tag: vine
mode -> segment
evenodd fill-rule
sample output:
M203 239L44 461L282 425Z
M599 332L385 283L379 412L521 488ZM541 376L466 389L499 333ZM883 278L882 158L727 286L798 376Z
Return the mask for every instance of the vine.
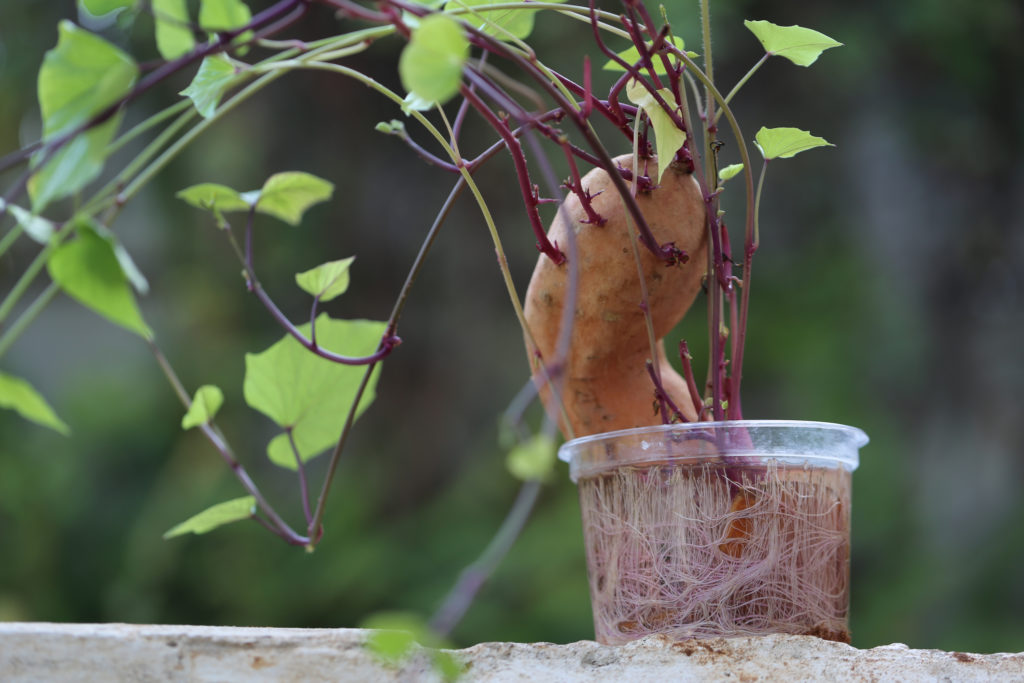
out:
M629 219L638 267L644 249L668 267L697 267L675 243L658 243L637 199L658 187L669 160L694 173L706 210L710 353L706 387L698 388L685 340L679 354L693 405L674 403L663 388L651 319L648 392L664 420L684 420L692 408L697 419L741 419L740 385L747 332L752 259L759 246L758 210L768 162L830 143L795 128L761 128L754 140L764 159L756 186L745 139L730 105L745 83L771 55L807 67L838 42L809 29L746 21L765 51L724 97L714 81L708 0L700 2L703 57L687 50L665 19L658 25L640 0L623 0L620 14L576 4L450 0L442 6L402 0L279 0L254 14L243 0L203 0L194 19L182 1L79 0L81 10L96 16L118 12L126 22L149 11L160 60L144 71L132 56L70 21L60 23L58 44L46 54L39 75L43 138L0 159L0 171L18 170L0 199L0 218L10 225L0 240L0 256L25 237L39 246L0 301L0 359L27 331L60 291L143 339L184 408L183 428L198 428L234 474L247 495L212 506L171 529L166 536L205 532L232 521L255 520L287 543L313 550L323 539L322 521L336 471L355 421L371 404L382 361L399 349L398 327L406 301L456 198L469 188L492 239L501 273L540 383L523 396L551 391L569 430L561 394L579 274L572 235L562 244L549 240L538 207L570 196L579 202L590 226L606 223L580 169L603 168ZM261 283L252 225L267 217L298 226L308 208L332 198L333 183L303 172L274 173L259 190L241 191L206 181L182 190L177 197L210 214L243 267L246 288L286 334L263 353L248 355L244 391L246 402L278 424L281 433L267 446L270 460L297 473L304 522L297 532L269 503L215 423L224 392L208 384L190 393L179 379L135 301L148 286L113 230L122 208L197 139L278 79L301 70L353 79L388 101L418 127L411 132L400 119L379 124L376 130L398 138L420 159L458 178L430 226L385 322L331 320L318 307L348 289L351 257L333 260L297 275L297 284L312 297L307 323L296 326ZM559 340L552 357L543 357L527 323L494 219L474 173L504 150L511 158L530 231L540 253L570 275ZM535 432L521 434L510 447L509 468L525 485L496 539L460 579L433 621L436 631L449 632L522 529L554 460L557 413ZM527 42L538 12L590 25L594 49L580 58L580 79L551 69ZM27 380L0 371L0 405L62 433L68 427ZM406 95L396 92L344 62L382 39L405 43L397 67ZM744 175L746 209L741 276L735 276L727 228L719 213L719 195L739 172ZM195 74L183 97L118 136L125 111L169 78L187 71ZM297 20L316 9L333 13L332 35L301 42L288 34ZM634 149L633 167L620 167L593 125L601 118ZM719 169L717 122L724 115L742 161ZM304 463L328 451L332 455L314 504ZM141 139L146 143L101 186L95 184L114 153ZM493 139L477 156L463 156L465 128L483 125ZM622 73L605 95L595 91L592 58L607 57L605 68ZM654 147L661 162L658 177L650 177L637 162ZM557 183L546 149L564 159L569 176ZM532 182L530 163L543 170L547 196ZM34 283L48 280L34 300L18 309ZM241 240L226 216L244 215ZM629 40L628 50L612 50L605 39ZM425 132L438 152L415 139ZM441 115L445 130L431 122L430 112ZM456 108L451 127L444 107Z

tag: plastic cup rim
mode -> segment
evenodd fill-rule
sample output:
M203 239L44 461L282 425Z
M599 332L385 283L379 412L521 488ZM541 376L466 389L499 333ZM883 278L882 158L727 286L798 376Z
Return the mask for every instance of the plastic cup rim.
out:
M566 441L558 450L558 458L567 463L572 461L572 452L581 446L592 443L619 438L644 434L657 434L667 432L728 427L754 428L761 427L779 427L821 429L846 432L852 437L851 446L859 450L870 441L864 430L844 424L821 421L781 420L727 420L655 425L618 430L590 435Z

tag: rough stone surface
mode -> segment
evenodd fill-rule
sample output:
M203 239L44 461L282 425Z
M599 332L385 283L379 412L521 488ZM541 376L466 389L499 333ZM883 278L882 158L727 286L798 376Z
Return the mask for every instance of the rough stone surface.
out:
M414 657L401 668L381 664L366 650L367 631L355 629L330 630L105 624L0 623L0 680L5 682L122 680L127 681L438 681L426 655ZM588 641L562 645L546 643L483 643L454 653L465 665L464 681L532 681L573 682L649 680L738 681L743 682L813 680L864 681L1024 681L1024 653L986 655L913 649L897 644L866 650L804 636L778 636L675 642L655 636L615 648Z

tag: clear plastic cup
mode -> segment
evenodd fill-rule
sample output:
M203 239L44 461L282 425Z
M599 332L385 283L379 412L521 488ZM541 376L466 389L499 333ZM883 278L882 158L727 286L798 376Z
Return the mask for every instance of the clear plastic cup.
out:
M655 426L587 436L563 444L558 457L570 463L570 477L578 484L596 636L601 643L618 644L660 632L676 639L785 633L814 635L848 643L850 492L851 472L858 466L858 449L869 441L862 430L837 424L793 421L728 421Z

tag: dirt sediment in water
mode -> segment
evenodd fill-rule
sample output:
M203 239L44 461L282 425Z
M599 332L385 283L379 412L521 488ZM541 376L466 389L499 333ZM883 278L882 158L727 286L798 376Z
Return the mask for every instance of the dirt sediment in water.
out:
M727 467L723 464L684 466L663 464L624 467L578 481L597 641L617 645L655 632L677 639L772 633L806 634L848 643L850 473L841 468L810 468L781 465L773 461L758 467Z

